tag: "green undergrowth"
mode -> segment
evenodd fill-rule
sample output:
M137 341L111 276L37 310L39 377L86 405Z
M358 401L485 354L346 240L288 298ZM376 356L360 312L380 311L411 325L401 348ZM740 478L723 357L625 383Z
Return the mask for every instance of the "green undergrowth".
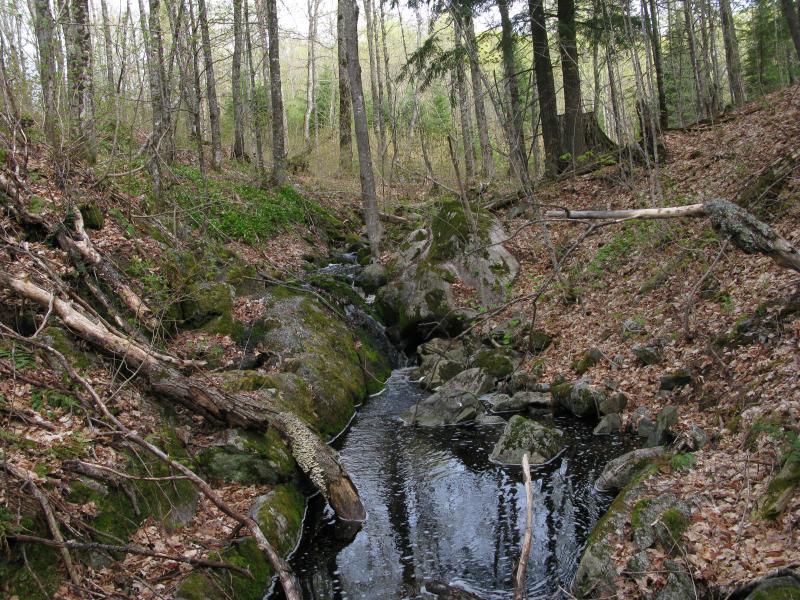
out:
M207 177L205 181L197 169L190 166L177 166L172 169L179 182L164 192L164 199L175 203L185 210L186 220L195 228L205 229L208 235L219 237L228 237L250 244L254 244L269 239L296 224L308 226L319 226L329 231L341 226L341 222L322 206L300 194L289 185L274 189L264 189L237 181L214 176Z

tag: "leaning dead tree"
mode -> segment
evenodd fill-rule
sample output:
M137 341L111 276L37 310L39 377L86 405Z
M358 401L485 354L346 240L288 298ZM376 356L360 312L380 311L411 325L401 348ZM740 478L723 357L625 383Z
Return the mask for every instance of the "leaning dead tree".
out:
M663 219L685 217L708 217L716 231L728 237L734 245L746 254L764 254L781 266L800 272L800 251L768 225L744 209L724 199L714 199L709 201L685 206L642 209L618 210L576 210L562 209L545 212L545 218L558 218L579 221L587 220L624 221L639 219Z

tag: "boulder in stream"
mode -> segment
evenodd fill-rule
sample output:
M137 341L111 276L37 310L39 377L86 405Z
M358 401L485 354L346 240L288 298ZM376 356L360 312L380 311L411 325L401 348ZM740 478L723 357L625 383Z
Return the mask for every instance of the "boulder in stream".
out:
M516 414L507 424L499 440L495 445L490 457L492 461L502 464L511 465L520 465L525 451L530 453L530 464L534 465L546 463L559 453L563 447L563 436L560 431Z
M461 371L446 382L441 389L449 389L466 391L478 396L485 394L494 388L494 378L481 368L476 367Z
M483 412L483 407L475 394L459 389L443 389L425 399L405 413L402 418L406 425L417 425L427 427L458 424L473 421Z
M578 417L587 417L598 416L601 404L607 399L604 391L598 387L590 385L588 381L582 379L572 382L563 382L551 385L551 392L554 405L562 407Z

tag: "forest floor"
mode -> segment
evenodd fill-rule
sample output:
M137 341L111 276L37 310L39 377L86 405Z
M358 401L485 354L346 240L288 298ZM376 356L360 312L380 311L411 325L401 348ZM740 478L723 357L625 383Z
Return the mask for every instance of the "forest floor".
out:
M577 302L566 302L563 288L550 290L535 304L525 299L494 319L498 323L519 314L557 337L555 343L527 365L543 370L542 380L577 377L570 367L589 348L599 348L604 358L586 373L593 382L613 381L629 398L627 426L633 430L632 414L641 406L653 417L666 405L677 405L679 417L675 430L679 437L697 425L710 436L711 444L687 457L687 469L665 469L646 480L647 497L671 493L690 502L693 510L683 561L696 580L723 590L782 567L800 564L800 493L795 493L785 511L774 521L757 517L756 502L784 460L800 460L800 280L797 273L776 266L768 257L745 255L715 236L706 220L637 222L606 227L580 244L564 271ZM728 114L721 122L666 134L667 161L655 175L665 206L686 204L720 197L734 201L743 189L800 144L800 87L794 86ZM648 207L653 182L644 172L620 183L615 166L538 189L538 202L575 209L622 209ZM800 241L800 168L795 168L790 177L769 189L751 208L796 246ZM514 297L530 295L551 271L539 230L522 219L508 221L508 230L516 233L508 245L522 264ZM650 548L652 571L618 581L624 598L651 593L665 582L664 553ZM667 341L663 364L639 365L630 348L636 343L660 337ZM568 247L585 226L560 222L549 225L557 249ZM685 368L692 373L692 384L673 391L659 390L661 375ZM619 532L613 555L621 572L635 550L629 530ZM632 319L643 327L642 335L623 336L622 323ZM757 323L762 326L755 335L738 335ZM794 314L782 324L779 314Z
M746 256L720 239L703 219L623 223L599 229L579 245L563 268L566 286L552 286L534 304L532 296L552 271L539 226L522 217L506 219L510 248L522 265L512 295L520 300L482 326L487 329L517 315L556 336L554 343L524 366L542 371L542 380L577 377L571 366L588 348L598 348L604 358L586 373L595 382L611 381L630 398L626 427L634 428L630 415L642 406L653 416L666 405L677 405L680 417L674 431L679 437L695 426L704 429L712 442L685 458L685 469L666 468L645 480L646 492L654 497L670 492L688 501L693 509L682 560L697 582L725 590L777 568L800 564L800 495L796 493L778 519L758 518L755 504L783 461L800 459L800 319L785 319L787 310L799 311L800 285L797 274L780 268L764 256ZM623 179L615 166L540 187L535 193L538 203L572 208L636 208L649 206L654 188L667 206L720 197L735 201L739 192L800 144L800 86L794 86L725 115L720 122L666 133L667 162L651 177L642 169ZM93 461L118 468L121 458L69 397L52 391L62 387L61 376L38 356L0 348L0 363L13 369L0 378L0 440L5 457L40 482L70 480L61 463L90 449ZM188 565L146 556L129 555L117 563L85 569L85 589L77 593L64 584L54 597L169 597ZM166 528L150 517L132 533L132 541L157 552L203 557L231 535L237 525L202 497L194 517L177 528ZM300 227L269 236L266 243L246 243L232 235L223 246L257 269L280 276L298 272L309 254L325 252L318 230ZM98 390L113 399L115 413L122 422L146 435L158 435L159 415L114 367L92 358L83 343L76 348L88 358L80 368ZM144 236L129 235L125 218L107 218L103 230L90 232L95 245L138 266L140 280L158 291L163 274L157 265L163 246ZM749 207L797 247L800 243L800 168ZM342 227L354 229L358 199L354 185L302 176L292 183L342 220ZM664 583L663 552L650 548L651 571L618 582L626 599L650 594ZM44 263L64 278L74 274L64 253L32 240L28 257L14 260L34 274ZM233 361L236 346L226 334L191 334L176 337L168 349L182 355L191 347L222 348L222 363ZM72 184L107 209L123 204L127 216L144 212L141 196L117 192L112 197L77 180ZM64 204L51 182L46 157L32 156L31 168L40 174L32 189L56 211ZM264 487L216 483L215 488L230 505L244 512ZM658 337L665 340L665 360L658 365L640 366L631 351L633 344ZM558 222L547 224L557 251L567 248L582 231L582 225ZM200 420L176 408L181 425L174 434L187 448L203 442L203 432L188 433ZM673 391L659 391L662 374L687 368L693 383ZM622 571L634 550L629 530L619 532L613 555ZM0 509L22 501L14 484L0 471ZM95 505L65 501L56 508L61 515L92 513ZM620 334L624 322L634 320L645 333L631 337ZM403 196L422 199L425 191L409 186ZM13 232L16 224L3 217L0 231ZM237 317L244 318L252 306L236 304ZM11 256L0 255L0 268L9 268ZM0 303L12 302L0 293Z

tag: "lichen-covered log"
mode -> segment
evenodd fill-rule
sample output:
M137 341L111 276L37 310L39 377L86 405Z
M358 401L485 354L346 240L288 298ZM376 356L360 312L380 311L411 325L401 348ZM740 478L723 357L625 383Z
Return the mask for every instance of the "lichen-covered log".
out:
M0 286L10 290L20 297L28 299L53 312L72 332L106 352L122 359L129 369L145 379L153 393L177 402L211 419L236 427L263 429L272 424L286 440L297 462L304 472L330 503L335 512L343 519L363 522L365 513L356 489L332 448L320 440L316 434L294 415L279 412L265 401L247 396L226 393L209 382L184 375L129 339L121 336L85 315L77 308L26 278L0 272Z

